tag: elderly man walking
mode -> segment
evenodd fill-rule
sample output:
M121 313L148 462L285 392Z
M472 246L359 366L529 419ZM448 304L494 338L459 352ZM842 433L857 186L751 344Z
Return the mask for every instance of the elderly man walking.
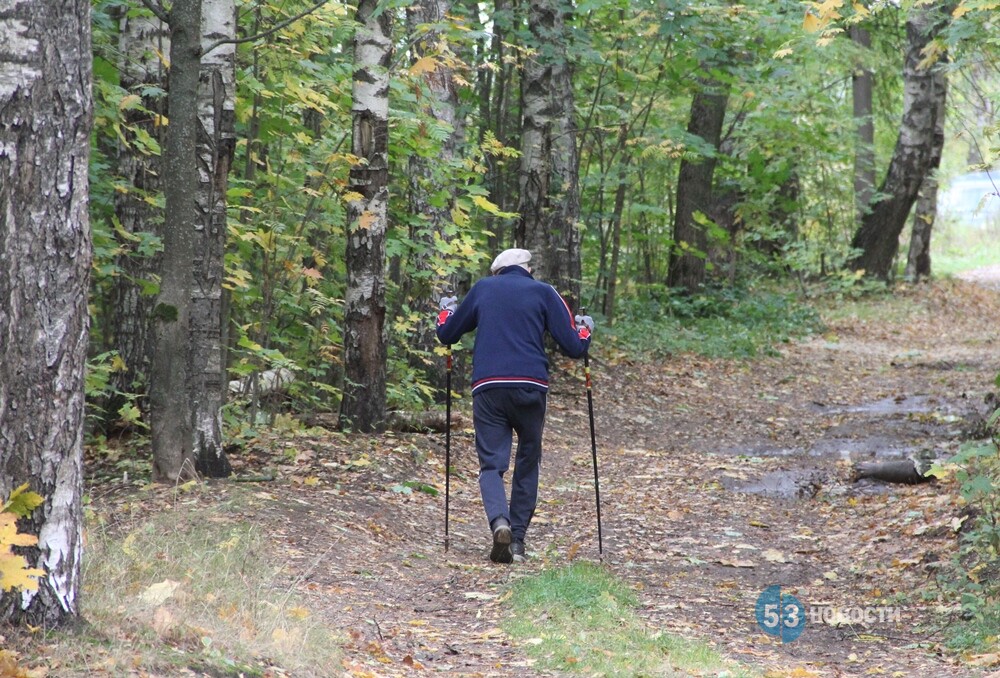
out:
M473 353L472 391L475 437L480 466L479 483L484 508L492 535L491 561L501 563L525 561L524 539L536 507L548 383L548 360L543 339L547 331L566 355L576 359L587 353L594 324L589 316L575 316L553 286L534 280L530 266L531 253L523 249L509 249L500 253L491 265L492 276L477 281L460 305L454 295L441 298L436 334L443 345L455 344L465 332L476 331ZM509 468L514 431L518 438L509 502L502 478Z

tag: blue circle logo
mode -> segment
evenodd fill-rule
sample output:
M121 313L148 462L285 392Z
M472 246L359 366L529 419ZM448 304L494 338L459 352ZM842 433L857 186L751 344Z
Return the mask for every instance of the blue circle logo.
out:
M782 594L780 586L772 585L765 589L757 599L755 607L755 615L757 623L763 632L771 636L780 638L782 642L791 642L797 639L804 629L806 620L805 608L797 598L790 594Z

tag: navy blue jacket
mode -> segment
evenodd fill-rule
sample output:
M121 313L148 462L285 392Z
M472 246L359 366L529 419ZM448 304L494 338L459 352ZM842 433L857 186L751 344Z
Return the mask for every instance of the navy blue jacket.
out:
M545 350L544 333L548 331L562 350L572 358L580 358L589 349L590 337L588 330L577 332L573 315L564 300L552 286L536 280L521 266L508 266L497 275L481 279L473 287L454 313L443 310L438 319L437 334L440 341L447 345L455 344L466 332L477 330L473 352L472 393L498 387L519 387L537 390L548 390L548 361Z

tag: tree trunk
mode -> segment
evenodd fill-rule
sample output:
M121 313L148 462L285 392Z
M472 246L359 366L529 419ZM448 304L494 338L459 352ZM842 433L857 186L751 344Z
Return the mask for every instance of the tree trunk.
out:
M21 531L36 535L39 543L22 551L31 566L46 570L37 591L0 592L0 622L26 623L48 628L77 618L82 540L82 452L84 429L84 382L89 328L87 298L92 251L88 215L88 174L92 101L90 2L81 0L52 3L45 0L21 0L0 12L0 201L0 370L0 501L25 482L45 500L19 527Z
M626 200L628 169L630 158L627 147L628 131L628 124L623 122L619 128L618 147L619 153L618 182L611 221L610 248L610 263L607 275L606 293L604 299L603 312L609 324L613 323L614 318L620 253L623 214ZM619 99L619 106L623 106L624 102Z
M165 204L161 287L153 313L154 347L150 378L151 429L155 479L168 482L196 476L192 455L193 425L188 392L191 367L189 349L193 290L192 267L202 243L195 199L198 189L197 143L201 21L202 0L175 0L170 14L171 38L168 110L169 116L163 159L163 181Z
M386 409L386 372L387 350L385 333L385 246L388 200L388 113L389 67L392 53L390 11L377 12L378 0L360 0L357 12L358 25L354 41L355 68L352 95L352 151L361 161L350 170L348 192L361 196L347 203L347 244L346 253L347 287L345 295L344 338L345 381L340 412L342 427L368 432L384 430Z
M491 40L489 48L484 42L482 49L488 55L493 68L484 67L478 69L481 78L480 87L482 94L480 129L478 137L481 144L485 140L487 132L492 132L497 140L505 146L511 146L519 136L519 113L511 108L516 86L515 60L508 52L508 42L516 29L514 24L516 11L509 0L494 0L494 11L490 19L492 23ZM517 211L518 199L510 188L517 183L518 168L512 163L491 161L488 165L485 179L492 201L505 211ZM505 220L487 215L486 222L487 230L493 234L487 238L488 252L500 251L508 240Z
M571 71L566 52L565 9L559 0L530 0L529 27L538 52L524 64L521 82L523 122L521 145L522 155L519 182L520 190L518 243L532 252L532 265L538 277L554 285L573 307L579 300L581 275L579 218L580 208L578 173L579 167Z
M447 242L451 239L445 227L452 223L451 210L454 205L455 191L453 183L447 180L464 132L463 120L457 115L458 99L453 70L442 60L437 60L434 69L423 74L423 81L430 96L424 107L424 115L451 127L449 134L442 142L433 160L416 154L411 155L408 162L410 213L417 222L410 235L415 246L403 297L421 309L429 306L436 311L434 303L445 289L458 290L459 281L455 274L446 279L435 279L433 272L435 261L440 255L435 246L437 239ZM446 387L444 359L434 359L434 349L439 346L431 313L427 313L417 332L415 347L425 357L413 365L424 372L429 382L440 392ZM451 10L451 0L424 0L407 8L408 34L416 39L421 25L434 25L446 21ZM435 57L446 37L439 31L432 29L413 43L413 58ZM438 196L448 194L448 200L442 204Z
M916 203L907 262L904 275L905 279L916 282L922 279L928 279L931 275L930 244L937 211L938 193L939 186L936 169L927 175L919 191ZM937 158L932 160L936 168L939 164L943 149L945 137L946 95L938 100L938 110L932 152Z
M876 182L875 167L873 99L874 77L863 56L857 59L852 76L852 94L855 125L854 187L856 216L856 221L859 226L870 208ZM871 49L871 39L867 30L856 23L850 29L850 36L865 56Z
M120 24L119 45L122 57L119 63L122 88L142 98L142 105L148 112L129 108L122 113L127 125L122 128L128 142L119 141L117 158L118 174L126 181L127 191L115 193L115 211L123 230L130 234L150 233L159 234L162 211L150 203L162 190L160 154L138 142L138 131L143 131L162 146L165 127L155 116L166 115L166 98L141 94L148 86L167 90L165 65L158 55L169 53L169 27L154 16L124 12ZM144 394L147 386L151 354L150 337L150 319L156 296L143 290L158 274L159 256L136 251L135 243L123 243L124 251L115 258L121 273L114 280L106 331L125 368L111 374L111 385L115 391L125 394ZM105 405L109 419L113 419L125 400L123 396L113 395ZM142 410L148 409L144 398L140 400Z
M937 209L938 185L936 176L932 174L926 177L918 195L915 208L907 261L904 277L907 281L916 282L931 277L930 243Z
M703 226L696 222L695 216L697 212L708 213L712 204L712 183L728 100L728 88L719 82L702 81L701 88L694 94L687 132L702 139L715 151L708 156L692 160L685 157L681 163L677 186L677 203L674 216L674 246L671 251L668 268L667 283L669 287L679 287L691 292L696 291L705 281L707 252L709 244Z
M863 270L872 277L889 279L899 243L899 237L924 178L936 169L940 161L940 146L934 141L938 131L937 121L946 95L947 82L945 74L937 67L922 65L925 47L947 26L950 15L949 3L915 8L907 25L908 46L903 71L904 97L900 131L887 174L878 192L880 196L865 216L851 243L852 248L861 252L847 263L850 270Z
M227 199L228 177L235 149L235 44L223 44L209 50L218 40L233 40L236 36L236 10L234 0L202 0L201 55L199 81L197 154L198 158L197 225L197 252L189 265L193 279L191 305L189 398L193 431L191 456L199 473L211 477L226 477L233 472L223 449L221 412L227 383L224 360L222 302L223 261L227 231Z

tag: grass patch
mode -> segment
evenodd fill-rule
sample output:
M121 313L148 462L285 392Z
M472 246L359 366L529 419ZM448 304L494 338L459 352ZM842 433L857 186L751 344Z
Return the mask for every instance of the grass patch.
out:
M115 529L104 528L97 519L90 519L83 564L82 616L87 622L75 631L57 631L32 639L32 646L22 653L28 666L44 666L61 677L100 675L170 675L255 676L276 675L319 676L340 675L339 642L334 632L317 621L293 589L296 578L277 549L269 547L259 530L236 515L238 499L206 508L183 506L172 508Z
M720 288L689 296L670 294L661 299L653 298L625 304L612 339L618 347L631 355L655 358L665 355L691 353L707 357L747 359L763 354L774 355L779 345L821 330L822 326L819 316L810 306L797 300L796 295L774 291Z
M931 251L932 271L935 276L955 275L964 271L996 264L1000 264L1000 234L996 227L976 228L946 222L943 226L936 228L931 241Z
M514 586L510 606L517 613L505 623L505 629L537 663L540 669L579 672L587 675L684 676L691 674L734 677L755 675L752 671L725 659L708 645L650 630L635 613L637 597L628 586L600 566L582 562L547 570L521 580Z

